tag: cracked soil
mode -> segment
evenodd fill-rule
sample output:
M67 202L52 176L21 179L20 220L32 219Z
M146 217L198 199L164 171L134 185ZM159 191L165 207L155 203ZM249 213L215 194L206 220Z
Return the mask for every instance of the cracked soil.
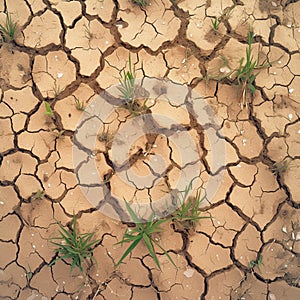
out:
M138 300L171 299L300 300L300 45L300 0L149 0L149 5L143 8L127 0L0 0L0 24L4 23L6 11L18 25L15 40L10 43L1 43L0 58L0 298L25 300L42 299ZM162 225L162 232L155 237L168 252L179 269L174 267L160 249L156 249L162 271L158 269L143 244L139 245L118 268L113 267L126 248L116 244L126 229L126 212L118 200L125 199L133 203L147 203L153 205L170 190L177 188L180 180L186 184L191 171L196 179L196 187L203 190L211 177L218 180L218 188L200 209L213 218L203 219L188 231L168 222ZM129 52L137 78L162 78L171 81L179 89L164 101L150 99L141 120L152 128L164 128L150 134L129 111L117 106L104 121L91 150L75 134L79 126L89 126L87 112L76 110L75 99L79 99L88 110L103 91L118 83L121 74L128 66ZM77 216L79 232L94 232L99 241L93 251L97 263L87 265L84 275L75 269L70 273L70 260L59 261L53 266L48 266L55 255L55 247L49 240L58 235L58 222L70 227L73 213ZM248 107L240 107L241 89L231 77L231 71L239 67L240 59L245 56L249 27L254 31L253 56L268 65L256 72L254 95L248 101ZM219 128L206 128L200 125L204 99L219 124ZM224 146L224 164L216 167L213 154L220 140ZM190 107L185 100L187 86L200 97ZM91 158L74 165L74 146ZM50 102L55 118L45 115L45 100ZM218 138L211 144L203 131L210 130ZM165 93L165 86L156 85L153 89L162 97ZM217 31L212 28L212 20L220 20ZM95 174L90 174L90 163L96 162ZM133 138L139 127L142 131L138 139ZM127 150L126 140L135 140ZM118 139L126 131L125 141ZM161 114L170 119L160 119Z

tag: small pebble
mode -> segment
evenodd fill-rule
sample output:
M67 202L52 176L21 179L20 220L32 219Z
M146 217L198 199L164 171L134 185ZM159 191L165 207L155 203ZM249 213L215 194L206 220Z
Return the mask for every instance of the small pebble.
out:
M280 60L277 62L280 64L283 62Z
M273 1L271 3L273 7L277 7L277 3Z
M57 78L62 78L63 77L63 73L58 73L57 76Z
M4 202L2 201L0 201L0 205L4 205Z
M293 87L292 89L291 87L289 90L289 93L293 93L294 91Z
M288 115L289 120L292 120L293 119L293 115L291 114Z
M283 228L282 226L282 231L285 233L287 233L287 229L285 225Z
M273 294L269 294L268 297L269 299L267 300L276 300L276 296Z

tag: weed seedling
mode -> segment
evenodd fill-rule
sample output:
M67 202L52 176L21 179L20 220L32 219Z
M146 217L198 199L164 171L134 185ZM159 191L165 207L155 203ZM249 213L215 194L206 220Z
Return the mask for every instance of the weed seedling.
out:
M29 265L28 266L29 271L26 272L26 277L27 283L28 285L33 276L33 273Z
M44 101L45 107L46 108L45 115L47 115L51 117L53 119L55 119L55 116L53 111L49 103L50 102Z
M116 244L131 243L120 259L115 266L119 266L123 261L133 250L142 240L147 248L149 253L154 261L157 267L161 270L160 264L159 263L158 258L155 252L154 245L161 249L173 265L177 268L174 262L168 252L151 236L155 233L161 232L161 228L158 227L169 220L167 219L154 220L153 214L151 215L146 223L142 223L143 221L136 214L127 202L125 201L127 211L132 219L136 226L135 228L131 230L127 229L123 236L122 240Z
M199 212L200 205L205 198L205 196L201 198L201 194L198 190L195 197L187 197L192 188L192 181L185 189L185 191L178 196L178 192L175 196L176 206L180 205L180 208L175 211L172 215L172 219L174 223L185 230L189 230L190 228L194 229L196 224L198 223L200 219L211 218L210 216L202 216L200 210Z
M148 99L146 98L142 104L139 104L136 100L136 92L137 92L138 95L138 86L136 91L136 89L135 82L135 74L131 61L131 57L129 54L129 58L128 62L129 66L129 70L127 71L123 70L123 74L119 80L120 85L118 88L121 94L120 96L125 102L125 103L124 107L134 116L138 115L144 112L148 109L146 103Z
M129 70L127 71L123 70L123 75L119 80L120 85L118 88L121 93L121 98L127 103L131 103L129 104L133 105L135 101L135 75L134 71L132 67L131 58L130 54L129 56Z
M0 31L2 38L4 42L8 43L14 40L15 38L16 31L17 27L17 23L13 22L9 13L7 11L6 13L6 20L4 24L0 24Z
M252 45L254 36L253 32L249 30L248 35L248 44L246 50L246 62L244 57L240 59L239 67L237 70L236 80L239 86L241 86L241 95L239 98L241 103L241 107L247 106L247 95L250 91L250 97L254 96L255 90L254 82L258 74L253 71L269 66L269 64L265 62L259 65L259 61L254 59L252 53Z
M211 19L212 27L214 31L218 31L220 23L221 23L221 19L218 17L211 17Z
M84 101L80 101L77 97L73 95L75 103L76 109L80 111L84 111L86 107L85 108L85 104Z
M45 191L38 189L38 191L33 194L32 197L33 200L38 200L36 199L40 200L43 199L45 195Z
M95 259L93 256L93 248L100 240L96 240L92 241L95 233L88 233L78 234L76 224L77 222L76 217L74 214L72 224L72 230L65 229L61 224L59 224L60 230L59 229L60 237L54 238L51 239L51 243L57 246L56 253L57 257L50 262L50 266L54 265L58 260L72 259L71 268L71 272L75 266L78 267L81 272L83 272L83 263L88 259L95 261ZM53 241L55 240L60 240L61 243Z
M263 258L263 257L261 254L258 259L259 260L251 260L249 263L249 268L253 269L256 265L261 273L261 269Z

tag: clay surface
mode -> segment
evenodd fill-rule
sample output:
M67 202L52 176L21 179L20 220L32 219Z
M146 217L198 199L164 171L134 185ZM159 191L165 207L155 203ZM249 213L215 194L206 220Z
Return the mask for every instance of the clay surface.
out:
M148 0L145 8L126 0L0 0L0 24L4 23L6 10L18 25L14 41L0 45L0 299L38 300L110 300L117 299L132 300L174 299L300 300L300 54L300 0L258 0ZM159 248L155 248L161 267L160 272L144 246L140 244L118 268L114 267L128 245L117 245L126 229L128 218L123 199L138 207L152 207L139 212L147 217L155 209L161 218L173 212L169 205L158 204L160 199L170 200L173 192L183 191L192 178L194 191L209 191L201 207L204 215L209 216L187 230L173 223L164 223L155 238L171 256L178 268L174 267ZM55 256L55 246L49 241L58 235L58 222L70 228L73 213L77 216L79 232L95 232L95 238L100 240L94 250L95 264L84 265L84 274L75 268L71 273L69 259L48 266ZM137 79L143 79L138 101L140 109L146 98L145 107L134 114L115 99L105 98L105 92L118 85L120 76L128 69L130 57ZM241 86L237 85L235 72L246 53L248 28L254 31L252 54L264 67L255 70L254 94L247 96L247 106L241 105ZM51 105L54 116L45 115L45 100ZM82 111L76 107L76 100L82 104ZM211 180L216 184L216 190L210 187ZM212 27L214 21L219 22L217 28Z

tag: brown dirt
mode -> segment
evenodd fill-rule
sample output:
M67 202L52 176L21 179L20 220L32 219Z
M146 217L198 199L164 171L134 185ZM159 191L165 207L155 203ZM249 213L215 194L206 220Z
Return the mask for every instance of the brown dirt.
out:
M149 6L143 9L127 0L0 0L0 22L4 22L6 9L18 24L15 41L0 46L0 299L40 300L88 299L92 300L133 299L179 299L300 300L300 148L299 144L300 124L300 1L272 0L265 1L149 0ZM154 202L168 190L177 188L178 180L186 181L192 169L189 161L195 154L190 143L195 143L198 157L195 161L198 167L196 187L204 190L210 177L220 181L218 189L202 208L213 217L202 220L190 231L169 223L162 226L163 231L155 237L169 253L178 267L177 271L160 249L156 249L162 270L158 270L144 245L139 245L118 269L113 268L125 249L117 244L128 225L117 220L124 214L124 205L114 206L115 202L104 201L107 191L100 190L96 183L104 180L112 199L126 199L134 203ZM73 161L74 133L85 112L75 109L75 96L89 109L100 92L117 83L121 73L127 66L129 52L138 78L166 78L180 85L175 97L163 101L151 99L147 105L152 115L148 122L167 128L162 134L146 134L127 147L126 141L118 140L118 131L127 130L129 141L142 125L126 109L119 107L108 115L91 155L97 163L95 178L88 174L91 166L86 163L77 173ZM70 273L70 261L60 261L49 268L49 264L55 255L55 246L48 240L58 235L58 222L70 225L73 212L77 217L80 232L94 232L101 241L93 251L97 263L85 268L84 275L75 269ZM239 87L235 86L230 75L245 54L249 25L254 31L253 55L270 64L259 71L255 81L256 92L246 107L241 108ZM194 104L195 115L191 116L184 101L187 91L185 84L207 100L220 124L219 139L213 145L209 143L195 114L208 108L200 100ZM213 151L221 140L225 143L226 155L224 167L214 166ZM189 129L190 139L180 130L170 133L174 123L158 118L162 114ZM117 175L108 158L114 155L123 168ZM54 111L55 119L45 115L44 99L49 102ZM212 29L212 17L220 18L221 22L217 32ZM164 84L153 88L164 98ZM104 207L113 219L99 212ZM80 189L80 183L88 183L89 189ZM262 256L262 264L252 264ZM38 191L43 192L40 198L35 197ZM126 153L130 156L127 164Z

